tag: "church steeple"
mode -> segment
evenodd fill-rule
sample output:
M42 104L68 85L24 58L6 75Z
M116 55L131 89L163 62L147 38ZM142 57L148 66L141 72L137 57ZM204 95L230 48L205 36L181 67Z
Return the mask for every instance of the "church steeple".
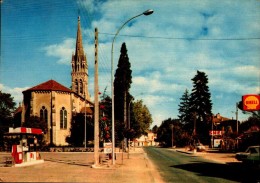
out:
M79 55L84 55L83 47L82 42L81 28L80 25L80 17L78 17L78 24L77 33L76 48L75 53Z
M72 66L72 70L71 74L72 78L72 91L73 91L84 98L86 94L86 99L88 99L90 98L88 90L88 68L86 56L84 52L82 38L80 22L80 17L78 17L78 25L77 30L76 47L75 54L72 55L72 63L71 61Z

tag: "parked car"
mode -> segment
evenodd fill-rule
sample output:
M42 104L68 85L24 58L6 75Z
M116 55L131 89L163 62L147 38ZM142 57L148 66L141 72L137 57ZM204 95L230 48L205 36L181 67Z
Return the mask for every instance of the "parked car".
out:
M196 142L195 147L198 152L206 151L206 147L201 143L197 143Z
M249 146L245 152L240 152L236 153L235 157L238 161L242 161L243 163L252 164L260 164L260 146Z

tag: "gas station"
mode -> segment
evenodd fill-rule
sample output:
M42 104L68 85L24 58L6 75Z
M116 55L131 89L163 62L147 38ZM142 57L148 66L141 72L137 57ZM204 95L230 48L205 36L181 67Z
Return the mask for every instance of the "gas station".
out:
M37 148L39 148L37 146L38 142L37 137L43 133L41 129L35 128L18 127L16 128L9 128L9 132L4 135L12 137L18 137L19 139L19 143L17 144L12 144L12 154L11 152L12 158L12 163L14 167L19 167L32 165L42 163L45 161L41 158L41 156Z

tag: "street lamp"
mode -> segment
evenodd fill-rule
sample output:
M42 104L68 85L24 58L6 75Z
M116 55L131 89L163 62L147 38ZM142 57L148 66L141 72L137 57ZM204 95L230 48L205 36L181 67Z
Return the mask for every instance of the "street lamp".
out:
M129 22L135 18L140 17L138 16L144 15L146 16L152 14L153 12L153 10L149 9L144 12L133 17L129 19L123 24L122 25L117 31L114 37L112 42L111 55L111 88L112 106L112 163L114 166L115 162L115 132L114 115L114 84L113 63L113 52L114 42L116 37L119 33L122 28Z
M238 104L240 103L236 103L236 111L232 111L230 112L235 113L236 117L236 131L238 135L238 130L239 132L238 127Z

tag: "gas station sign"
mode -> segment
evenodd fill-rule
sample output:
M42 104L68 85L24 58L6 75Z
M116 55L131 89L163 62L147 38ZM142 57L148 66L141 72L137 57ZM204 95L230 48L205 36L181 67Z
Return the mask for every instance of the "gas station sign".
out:
M223 135L222 131L218 130L210 130L209 133L210 137L211 136Z
M243 108L244 111L255 111L260 110L260 95L256 95L252 94L250 95L246 95L242 96L242 100Z

